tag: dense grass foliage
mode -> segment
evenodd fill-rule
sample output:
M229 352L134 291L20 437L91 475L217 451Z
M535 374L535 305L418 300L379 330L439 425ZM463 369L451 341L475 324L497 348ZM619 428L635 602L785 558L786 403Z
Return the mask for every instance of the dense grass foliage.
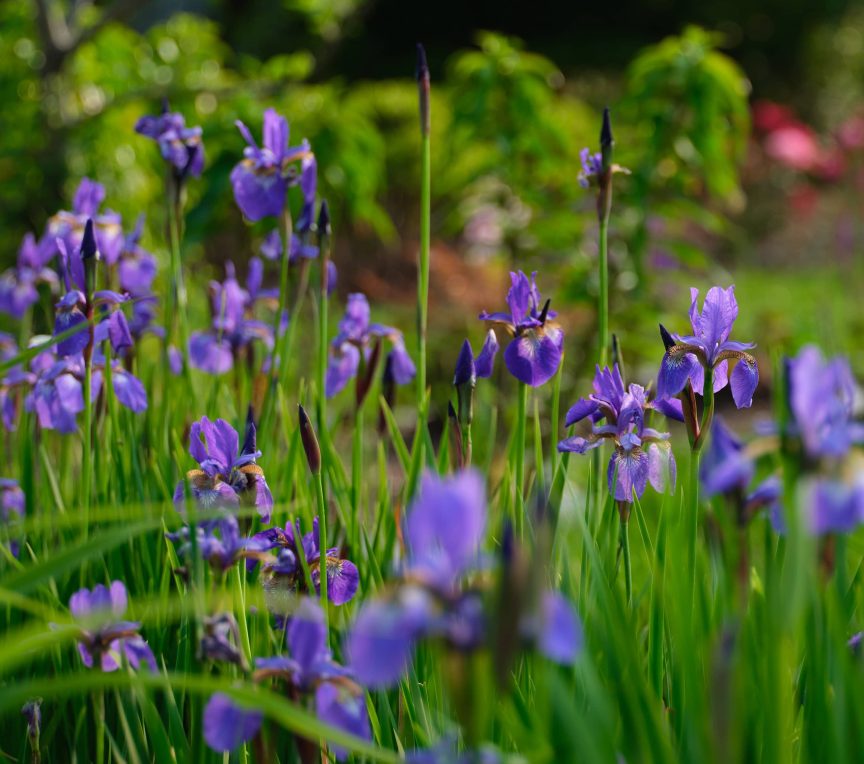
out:
M864 504L853 383L843 360L825 362L813 347L788 360L740 341L734 290L701 283L699 300L681 292L666 309L676 322L640 354L657 356L652 380L629 378L606 267L613 184L629 181L614 159L610 114L605 114L598 153L585 152L582 182L597 201L599 239L598 372L593 388L563 389L569 328L537 291L554 285L514 272L511 290L446 362L456 368L450 415L431 411L425 350L439 318L428 309L431 166L429 80L422 51L418 63L422 208L416 328L406 334L379 321L391 312L352 294L344 316L334 294L329 211L316 196L314 142L288 145L286 124L272 111L242 136L231 176L235 198L247 219L273 218L276 253L241 286L232 269L209 289L183 256L184 201L189 184L199 183L201 135L167 112L140 126L141 143L152 137L165 159L165 243L169 264L155 281L143 277L137 238L111 247L120 225L95 203L51 219L33 257L49 270L15 322L18 338L3 336L0 369L4 434L0 566L0 749L11 760L96 762L325 761L729 762L858 761L864 756L864 675L858 653ZM773 424L755 436L733 435L715 414L715 406L749 408L759 372L772 380ZM162 319L157 331L141 332L134 313L156 296ZM19 260L14 284L31 283L35 269ZM54 335L30 336L44 322Z

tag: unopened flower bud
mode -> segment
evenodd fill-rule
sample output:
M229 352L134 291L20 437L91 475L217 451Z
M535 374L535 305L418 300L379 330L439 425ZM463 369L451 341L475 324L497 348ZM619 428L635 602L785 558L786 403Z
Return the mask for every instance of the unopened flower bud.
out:
M298 403L298 410L300 431L301 439L310 471L314 475L319 474L321 469L321 454L319 444L310 420L302 405Z

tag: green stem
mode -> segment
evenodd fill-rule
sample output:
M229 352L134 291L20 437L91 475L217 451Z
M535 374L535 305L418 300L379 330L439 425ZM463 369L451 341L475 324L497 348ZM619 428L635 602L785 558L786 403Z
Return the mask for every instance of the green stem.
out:
M420 211L420 242L418 272L418 297L417 320L418 344L417 382L417 397L418 411L422 408L426 387L426 345L428 310L430 247L431 209L431 145L429 132L422 134L421 143L421 188Z
M625 582L626 600L628 607L632 605L632 581L631 558L629 538L629 521L622 518L620 528L620 541L623 554L623 558Z
M713 369L708 367L704 372L703 393L703 409L698 436L694 445L695 451L700 451L705 445L713 418L714 410Z
M168 235L171 266L173 310L171 336L178 334L180 350L183 356L183 367L189 387L189 394L192 395L191 368L188 361L187 295L183 273L181 254L182 222L182 188L169 174L168 182Z
M699 474L700 452L695 449L691 451L689 468L688 491L688 499L685 507L688 551L687 561L689 570L691 612L695 609L696 576L696 555L698 528L699 500Z
M96 731L96 764L102 764L105 760L105 714L104 691L99 689L94 698ZM101 661L101 654L99 658Z
M328 621L328 598L327 533L327 511L324 494L323 475L320 469L314 476L316 499L318 509L319 531L319 574L320 602L325 621L325 633L329 632L327 627Z
M328 313L329 303L327 293L327 257L322 252L320 265L322 270L318 316L318 363L317 374L318 380L317 403L317 423L319 435L323 440L326 436L326 380L328 360ZM326 453L326 447L321 453Z
M523 529L525 508L524 501L524 461L526 445L526 427L528 386L523 382L519 382L518 405L516 427L515 460L515 506L517 514L517 523L519 528Z
M357 540L358 516L360 509L363 453L363 441L362 437L363 427L363 409L362 404L357 406L355 411L354 428L352 435L351 490L350 536L353 546Z
M84 402L84 423L83 456L82 464L83 506L84 517L83 528L84 537L87 538L89 531L89 513L91 501L92 471L92 430L93 422L92 389L92 344L88 353L85 349Z
M609 336L609 295L608 272L608 218L602 218L599 222L599 289L598 320L598 355L601 368L606 365L608 356Z

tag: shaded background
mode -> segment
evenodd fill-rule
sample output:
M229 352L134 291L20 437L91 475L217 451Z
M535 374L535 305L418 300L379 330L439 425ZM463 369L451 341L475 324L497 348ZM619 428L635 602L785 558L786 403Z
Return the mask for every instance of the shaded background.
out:
M319 160L319 191L333 206L340 296L361 289L410 334L413 321L419 172L413 43L422 39L428 50L433 81L433 167L432 380L449 377L461 337L483 338L475 313L502 305L509 269L540 270L540 288L551 294L568 330L569 374L584 372L593 353L596 256L593 193L578 186L579 149L596 144L601 108L612 106L619 162L632 172L618 178L611 236L612 322L636 371L656 368L658 319L679 328L688 300L686 286L735 282L743 304L741 337L758 337L767 390L773 356L811 339L835 351L852 352L853 365L863 370L857 339L864 330L855 288L860 287L862 157L864 150L864 15L858 3L746 2L493 3L435 2L407 8L394 0L287 0L281 2L58 2L35 0L0 5L0 91L4 102L0 158L0 268L11 266L24 233L41 233L50 214L69 207L77 183L85 174L107 185L107 206L120 212L130 230L140 212L148 215L144 244L167 263L163 234L162 165L154 146L131 129L139 115L158 111L162 97L204 131L208 165L202 180L191 185L184 258L203 283L193 295L193 327L207 323L204 278L221 278L225 260L235 261L241 273L274 221L248 226L233 203L228 176L244 144L233 124L239 117L258 135L263 108L274 106L291 121L293 140L308 136Z

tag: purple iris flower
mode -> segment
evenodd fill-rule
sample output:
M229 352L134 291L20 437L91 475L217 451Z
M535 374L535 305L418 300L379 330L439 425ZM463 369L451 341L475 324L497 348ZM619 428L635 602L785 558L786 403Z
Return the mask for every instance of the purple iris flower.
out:
M808 511L809 529L813 534L820 535L831 533L845 533L853 530L864 521L864 479L859 475L855 481L850 484L830 479L816 479L811 481L805 493Z
M79 185L74 198L72 211L60 211L49 220L46 237L49 241L54 242L59 239L64 243L66 251L70 253L77 253L80 249L87 220L92 218L97 246L103 260L110 266L117 262L124 244L121 216L109 210L100 213L99 210L105 197L105 190L102 185L85 177ZM74 263L70 275L74 286L82 290L86 287L83 281L83 268L79 270Z
M700 480L707 498L720 494L728 496L738 504L739 522L743 524L760 508L766 507L772 524L776 532L786 532L780 504L781 486L778 476L770 476L751 491L750 486L755 473L755 466L752 458L747 454L743 443L725 424L721 417L715 417L708 445L700 462Z
M75 618L84 622L78 644L78 650L84 664L89 668L96 664L104 671L110 672L120 668L121 655L125 655L131 666L137 669L143 664L153 672L158 670L152 650L139 633L141 627L140 623L119 620L127 610L127 593L124 584L114 580L109 587L99 584L91 590L82 588L71 597L69 604L70 611Z
M602 156L600 152L591 152L590 148L585 147L580 152L581 169L578 176L578 183L584 188L589 188L591 184L602 172Z
M752 343L743 343L728 339L738 314L738 307L734 292L734 286L724 289L714 286L707 292L701 314L698 309L699 290L691 287L690 319L694 335L672 335L661 365L658 380L657 398L670 398L681 392L689 379L696 393L702 394L705 370L713 370L713 392L718 392L730 384L733 400L738 408L748 408L752 403L752 397L758 383L759 375L755 358L746 351L756 346ZM727 373L729 361L736 362L731 374Z
M646 426L646 417L650 410L657 410L671 418L679 420L683 418L679 401L649 400L646 390L640 385L632 384L626 389L617 365L611 370L597 366L593 383L594 393L587 398L580 399L567 413L565 423L567 428L586 418L591 418L592 430L588 437L571 436L558 443L558 451L583 454L601 445L605 439L612 440L615 446L608 468L608 485L616 500L632 502L634 490L638 498L642 496L649 481L658 492L663 492L667 485L674 491L677 467L668 441L669 435ZM597 424L604 419L606 424Z
M242 161L235 166L231 173L231 178L235 199L245 217L254 222L268 216L280 216L285 206L287 188L299 182L296 170L292 167L293 163L311 158L313 152L305 139L299 146L289 147L289 130L287 120L272 109L267 109L264 114L263 135L263 146L259 148L246 125L237 120L236 124L247 144Z
M13 527L18 521L24 519L26 502L24 493L16 480L5 478L0 478L0 524L11 536ZM18 542L13 539L10 545L10 552L17 557L19 549Z
M43 429L53 429L65 434L77 431L77 415L84 410L83 381L85 371L83 359L80 353L66 357L58 358L48 350L37 356L31 364L31 371L22 382L32 386L25 400L25 409L36 413L39 424ZM137 414L146 410L148 403L146 390L140 381L113 358L111 364L112 385L115 396L121 405ZM105 359L98 346L93 353L91 399L96 402L101 392L105 371Z
M233 263L226 262L226 280L221 283L215 281L210 283L212 321L211 328L205 332L193 332L189 342L189 359L193 367L212 374L221 374L231 370L240 351L256 340L262 341L268 349L273 347L272 327L266 323L252 318L252 313L257 300L272 297L272 293L261 288L263 273L261 261L254 257L250 262L246 290L239 285Z
M77 431L77 415L84 410L83 386L78 374L78 364L74 358L63 358L54 360L53 354L43 353L41 358L34 359L34 367L39 369L31 390L25 400L25 409L36 413L38 423L42 429L53 429L65 435Z
M364 603L351 630L346 648L351 668L363 686L384 687L394 684L409 665L415 643L420 639L438 637L458 650L474 650L486 642L488 625L481 593L475 590L462 591L461 581L480 566L479 550L486 528L485 492L482 479L478 473L468 470L449 478L424 477L419 498L415 500L406 522L407 559L404 566L402 583L389 596ZM521 635L530 640L550 659L567 663L575 659L581 640L581 630L571 605L556 593L545 594L540 612L523 619L519 627Z
M120 255L118 270L120 288L134 297L143 297L151 294L153 284L157 271L157 264L155 256L143 248L140 243L143 234L144 214L140 215L132 232L125 236L123 246Z
M373 338L387 338L392 346L388 359L394 381L399 384L407 384L414 378L416 371L414 364L405 347L402 333L397 329L379 324L370 323L371 312L367 298L361 293L349 294L345 314L339 325L339 331L331 344L331 351L325 384L327 397L331 398L340 392L352 378L356 376L361 364L361 358L365 361L370 357Z
M408 752L405 759L408 764L501 764L502 758L499 752L491 748L485 747L475 752L467 751L459 752L456 740L451 737L445 737L433 748Z
M56 271L46 266L55 251L53 245L45 239L37 243L33 235L28 233L22 242L18 255L16 266L0 275L0 312L8 314L17 319L22 318L31 305L38 301L38 285L48 284L53 292L57 289L58 281Z
M203 509L222 508L233 508L242 505L255 507L263 522L269 522L274 501L262 469L255 463L262 453L256 449L256 437L254 421L248 421L242 450L240 446L238 433L229 423L221 419L211 422L206 416L192 424L190 435L190 454L199 463L200 469L188 471L187 475L195 500ZM184 502L184 480L175 488L174 501L179 507Z
M319 524L317 516L313 521L313 531L302 535L298 519L295 527L288 525L284 528L273 527L253 535L246 546L248 552L247 569L252 570L258 562L262 563L265 594L270 611L280 618L287 616L296 592L305 590L304 569L299 555L303 554L316 591L320 595L320 566ZM345 604L353 598L359 586L359 571L354 563L341 557L339 548L329 548L325 554L327 574L327 594L329 601L336 605Z
M204 163L204 151L201 126L187 127L183 115L175 112L169 112L166 103L163 112L158 115L141 117L135 125L135 131L158 142L162 158L172 166L175 177L182 179L189 176L196 177L200 176Z
M319 719L325 723L365 740L371 740L371 732L362 688L353 681L348 670L334 662L327 646L327 635L323 612L318 604L309 598L303 598L292 617L286 636L290 655L256 659L255 681L260 682L278 678L287 684L292 693L311 700ZM205 741L214 751L229 752L258 734L263 716L260 712L241 708L226 695L218 694L212 697L205 708L203 725ZM347 759L347 750L332 745L331 749L339 761Z
M826 361L818 347L810 345L803 347L796 357L787 361L790 409L794 420L794 431L800 437L806 451L811 458L826 457L840 457L847 453L852 444L864 442L864 425L852 421L855 384L848 362L840 356Z
M504 352L505 363L510 373L523 383L537 388L548 381L557 371L562 358L564 335L558 324L553 321L557 313L549 309L550 300L542 303L536 284L536 272L532 274L530 279L522 272L511 273L511 286L507 294L508 312L489 313L484 310L478 318L503 326L513 338Z
M226 515L218 519L198 524L195 528L195 545L198 554L214 571L223 572L229 569L243 557L246 549L247 539L241 535L237 519L232 515ZM175 543L179 542L178 555L186 560L193 552L190 527L185 526L175 533L167 533L166 537Z

